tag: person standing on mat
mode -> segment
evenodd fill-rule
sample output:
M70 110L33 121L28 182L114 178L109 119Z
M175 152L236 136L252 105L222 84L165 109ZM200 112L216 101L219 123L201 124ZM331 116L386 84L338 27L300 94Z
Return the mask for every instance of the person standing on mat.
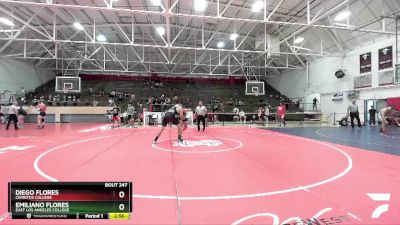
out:
M5 123L4 114L2 113L1 106L0 107L0 124L1 124Z
M17 115L18 113L18 105L17 101L14 101L12 105L8 108L8 115L9 115L7 124L6 126L6 130L9 130L9 125L10 127L11 122L13 122L15 127L15 130L17 130L19 129L17 125L18 121Z
M377 112L375 108L373 107L375 106L371 106L371 110L370 108L369 113L370 118L369 123L370 126L375 126L375 120L376 112Z
M37 129L41 129L44 128L45 124L45 120L46 112L47 108L44 102L42 101L44 100L40 100L38 105L35 107L39 110L39 114L37 118Z
M158 139L168 124L173 124L177 126L178 130L178 142L182 143L183 141L182 136L182 132L187 129L187 125L186 112L189 110L185 108L180 104L176 104L168 110L165 114L162 120L162 127L161 129L156 136L153 141L153 145L157 143Z
M352 99L351 103L348 107L347 114L350 115L351 125L353 129L354 127L354 117L357 121L359 129L360 127L361 129L361 124L359 114L358 106L355 99Z
M207 108L203 105L202 101L199 101L198 105L195 110L195 113L197 122L198 132L200 131L200 122L204 123L203 124L203 128L202 130L204 133L205 129L205 120L207 112Z
M127 113L127 123L131 129L134 124L134 119L135 121L134 116L135 110L134 106L130 103L128 103L128 106L126 111Z
M380 126L379 132L386 132L386 126L389 125L389 121L388 120L391 116L393 112L394 107L392 106L388 106L388 107L381 109L378 115L378 118L381 123L381 128Z
M286 112L286 108L282 101L279 106L277 108L277 120L280 127L283 122L283 125L286 126L285 118Z
M112 120L111 118L112 124L112 128L115 128L120 126L120 124L121 120L119 116L120 109L115 103L114 106L112 110Z
M266 106L264 107L265 111L265 119L267 125L269 121L269 119L270 111L268 106Z

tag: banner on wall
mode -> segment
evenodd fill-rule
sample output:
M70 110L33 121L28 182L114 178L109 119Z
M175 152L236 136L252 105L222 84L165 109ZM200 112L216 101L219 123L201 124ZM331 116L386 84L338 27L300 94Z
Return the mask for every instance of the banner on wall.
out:
M392 46L390 46L380 49L379 50L379 70L383 70L393 68L393 50Z
M372 87L372 75L370 72L369 74L357 76L354 77L354 89L361 88Z
M360 74L372 73L371 72L371 52L363 54L360 55Z
M392 69L393 70L379 71L378 74L378 81L380 86L385 85L389 85L394 83L394 70Z
M344 93L342 92L336 92L332 94L332 101L342 101L344 97Z

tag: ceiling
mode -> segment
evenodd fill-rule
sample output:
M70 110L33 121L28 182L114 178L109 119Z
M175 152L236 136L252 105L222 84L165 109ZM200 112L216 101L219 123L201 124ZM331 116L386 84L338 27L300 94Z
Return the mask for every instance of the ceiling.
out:
M245 76L249 79L254 79L264 76L276 76L283 70L304 68L307 61L322 57L343 56L347 52L381 38L392 37L395 33L395 17L400 11L400 1L394 0L261 0L258 13L253 11L253 5L257 0L159 0L160 4L155 0L40 0L28 1L0 0L0 18L10 19L15 26L0 24L0 56L21 60L41 68L51 69L68 76L75 76L80 73L144 75L157 74L180 76ZM344 11L352 12L348 18L339 22L335 21L335 16ZM205 7L203 11L196 10L201 2ZM293 43L299 37L305 38L303 42ZM229 40L233 33L238 35L235 40ZM103 35L106 40L100 40L98 35ZM81 29L77 28L74 23L82 25ZM161 28L163 35L157 33Z

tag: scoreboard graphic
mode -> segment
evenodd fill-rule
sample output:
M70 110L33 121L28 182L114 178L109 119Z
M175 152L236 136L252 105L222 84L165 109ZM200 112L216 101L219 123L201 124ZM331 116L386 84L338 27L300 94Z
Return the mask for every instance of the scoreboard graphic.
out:
M8 195L9 201L8 210L11 215L12 219L129 219L132 212L132 182L9 182Z

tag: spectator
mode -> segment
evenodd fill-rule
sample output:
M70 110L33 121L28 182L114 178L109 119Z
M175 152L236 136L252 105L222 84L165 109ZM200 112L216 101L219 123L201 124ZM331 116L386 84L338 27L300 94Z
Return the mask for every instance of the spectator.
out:
M109 98L115 99L113 98L116 96L116 92L117 91L113 90L109 93Z
M32 104L33 106L37 106L38 104L38 100L35 96L33 100L32 99Z
M278 122L278 123L280 127L283 122L284 126L286 126L285 117L286 113L286 109L285 105L281 102L279 106L278 105L276 112L277 110L277 118L276 118Z
M5 122L4 114L2 113L1 106L0 107L0 124L4 124Z
M111 112L112 112L112 121L114 129L115 127L119 127L121 122L121 118L119 116L120 109L115 103L113 107L113 108Z
M239 122L240 121L239 114L240 110L239 112L239 108L235 107L232 111L234 113L233 120L235 122Z
M317 105L318 101L316 97L314 97L313 102L313 111L317 111Z
M95 98L93 101L93 105L94 107L98 106L98 102Z
M27 113L23 108L23 106L19 106L21 107L18 110L18 126L19 128L23 128L24 126L25 119L27 115Z
M136 99L136 98L135 94L131 94L130 98L130 102L133 103Z
M374 109L374 106L371 106L371 110L370 108L369 113L370 118L369 123L370 126L375 126L375 119L377 111L378 110Z
M241 109L239 113L239 121L243 122L245 125L247 117L243 109Z
M118 97L118 101L123 101L123 95L120 91L119 93Z
M109 106L113 106L114 104L114 100L111 98L109 98L108 102Z

